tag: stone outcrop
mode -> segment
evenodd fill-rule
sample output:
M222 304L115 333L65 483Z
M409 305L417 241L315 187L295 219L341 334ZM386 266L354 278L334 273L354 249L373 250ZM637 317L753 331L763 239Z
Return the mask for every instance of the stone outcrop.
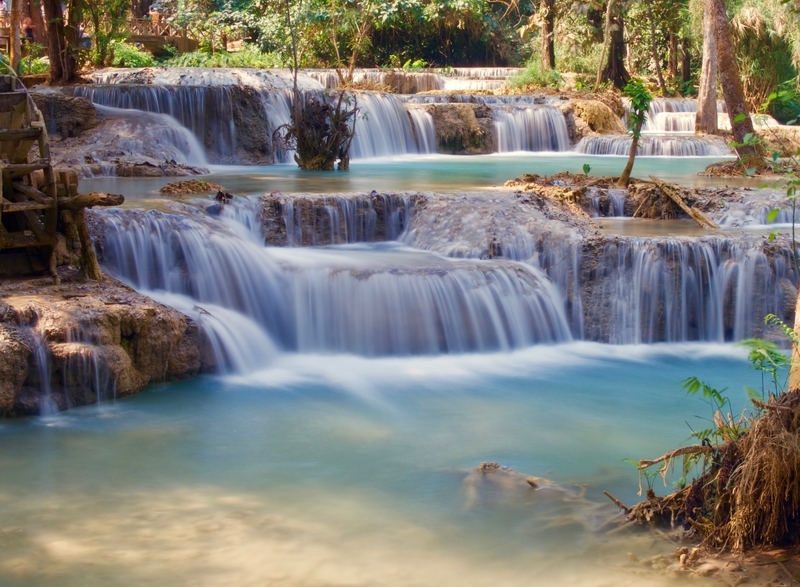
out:
M572 100L559 107L565 117L571 141L576 142L586 136L593 134L625 134L625 129L620 118L610 107L602 102L594 100Z
M44 117L49 135L54 136L59 136L64 139L78 136L98 126L101 121L92 102L86 98L70 96L55 90L31 92L31 96Z
M465 103L456 103L452 104L432 104L424 107L433 117L437 141L437 151L441 153L467 155L486 154L494 152L495 141L492 109L488 105Z
M5 282L0 287L0 413L15 417L124 397L139 392L148 384L190 377L213 367L213 359L195 322L179 312L156 302L109 278L104 282L66 283L55 286L43 281Z

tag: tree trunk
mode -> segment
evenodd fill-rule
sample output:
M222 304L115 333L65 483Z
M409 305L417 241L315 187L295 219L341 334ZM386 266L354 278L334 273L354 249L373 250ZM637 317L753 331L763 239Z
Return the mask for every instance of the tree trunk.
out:
M716 134L718 129L717 122L717 71L716 48L713 12L713 3L717 0L705 0L704 5L703 30L703 44L702 67L699 88L695 126L695 131L699 133Z
M11 0L10 5L10 64L15 73L19 72L21 57L21 42L20 38L21 26L21 0Z
M613 0L608 0L605 16L605 21L603 39L603 44L600 57L594 89L596 91L598 90L602 80L603 66L608 46L611 42L611 15L613 4Z
M681 81L685 84L689 83L692 75L691 70L692 65L690 47L690 39L685 37L682 41L682 53L683 55L681 71Z
M641 132L642 124L637 124L635 129L634 129L632 142L628 160L624 169L617 183L618 186L623 187L627 187L630 180L630 176L633 168Z
M556 64L555 59L554 31L555 11L554 0L541 0L540 9L542 16L541 41L541 48L542 70L554 69Z
M50 83L54 85L70 83L77 78L77 63L73 52L74 47L70 46L67 34L67 28L61 7L60 0L42 0L47 26L48 53L50 58ZM77 42L77 29L74 36ZM79 9L74 11L80 13Z
M678 38L676 34L671 32L669 36L669 50L668 67L669 69L668 74L670 78L677 79L678 75Z
M44 45L47 45L46 34L46 29L42 13L42 9L40 0L29 0L29 5L30 15L33 24L35 37L36 41Z
M657 47L656 38L656 32L655 19L652 8L651 0L645 0L647 10L650 23L651 41L651 55L653 60L657 75L659 86L662 96L667 96L667 91L661 69L660 62L660 58Z
M753 124L747 108L738 66L736 59L725 8L724 0L712 0L713 4L714 30L717 52L717 64L719 79L731 123L735 141L740 144L744 143L745 135L754 132ZM758 149L753 145L742 145L736 149L747 168L753 164L762 165L763 161L758 159Z
M613 16L611 24L611 36L607 63L602 73L602 79L611 81L614 86L620 90L624 88L630 80L630 76L625 67L624 61L625 53L624 28L624 17L620 14Z

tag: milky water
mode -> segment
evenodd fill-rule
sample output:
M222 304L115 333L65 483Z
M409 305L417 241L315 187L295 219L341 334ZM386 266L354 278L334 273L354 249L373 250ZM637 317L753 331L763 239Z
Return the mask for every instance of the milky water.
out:
M7 586L194 585L530 585L680 585L632 558L671 553L672 547L641 530L609 534L619 516L601 492L606 489L630 505L636 500L636 473L622 458L653 457L688 440L689 425L706 427L707 406L682 397L679 381L692 373L726 387L741 406L741 384L755 381L736 346L686 344L622 347L575 342L498 354L368 359L351 355L273 355L267 367L240 376L212 377L155 387L126 401L72 410L58 416L0 423L0 575ZM466 472L483 461L498 461L525 473L551 479L565 490L534 490L518 480L498 484Z

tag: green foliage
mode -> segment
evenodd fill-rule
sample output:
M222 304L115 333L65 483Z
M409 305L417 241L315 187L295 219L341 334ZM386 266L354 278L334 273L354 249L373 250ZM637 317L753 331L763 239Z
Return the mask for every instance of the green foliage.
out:
M246 45L243 50L230 53L226 51L218 50L213 54L207 51L199 51L173 56L159 62L162 65L176 67L219 67L268 68L285 67L289 65L282 56L275 53L264 53L251 45Z
M30 58L26 58L21 61L20 68L20 75L33 74L45 74L49 73L50 63L49 58L45 56L46 57Z
M112 41L109 45L109 50L113 56L111 60L112 65L116 67L128 67L133 68L146 67L150 67L156 64L155 58L149 52L141 50L130 44L118 41Z
M582 169L585 176L586 177L588 177L590 170L591 172L591 167L588 163L584 163L586 164L583 164Z
M543 69L539 60L535 59L527 64L526 68L510 79L508 85L512 87L520 87L529 86L559 88L563 83L563 78L555 70L549 69Z
M641 128L646 121L649 108L653 98L647 89L641 81L637 79L631 79L622 91L630 100L630 113L628 117L628 124L630 133L637 138L641 136Z

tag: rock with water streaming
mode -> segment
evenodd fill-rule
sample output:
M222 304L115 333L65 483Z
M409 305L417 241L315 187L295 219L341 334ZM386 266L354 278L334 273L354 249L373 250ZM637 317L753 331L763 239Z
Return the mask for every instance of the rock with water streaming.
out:
M2 289L3 301L0 305L0 370L0 413L13 416L45 413L49 411L120 398L138 392L148 384L195 376L203 369L212 369L213 359L201 336L196 323L176 310L160 304L119 284L91 282L55 286L32 282L4 283Z

